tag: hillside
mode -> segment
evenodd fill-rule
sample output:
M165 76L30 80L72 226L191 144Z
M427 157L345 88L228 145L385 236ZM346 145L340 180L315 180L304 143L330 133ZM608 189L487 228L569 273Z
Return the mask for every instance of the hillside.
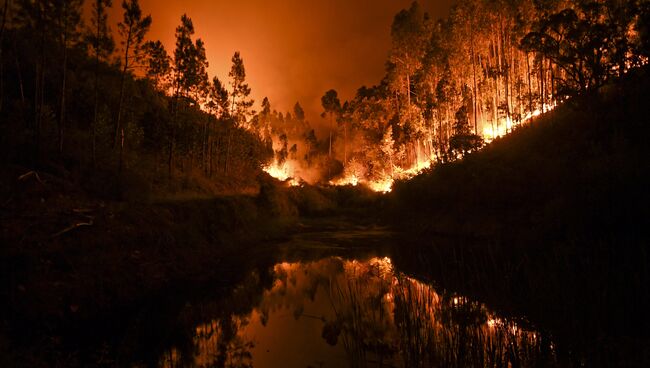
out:
M633 365L646 361L643 352L648 350L648 322L643 316L650 304L648 237L650 228L648 140L650 107L646 101L650 91L649 68L644 68L589 94L569 101L530 124L455 163L440 165L411 181L398 184L391 197L391 221L410 235L414 247L409 247L401 262L416 263L421 272L449 287L471 292L506 310L522 312L534 322L547 327L558 338L599 364L620 364L630 358Z

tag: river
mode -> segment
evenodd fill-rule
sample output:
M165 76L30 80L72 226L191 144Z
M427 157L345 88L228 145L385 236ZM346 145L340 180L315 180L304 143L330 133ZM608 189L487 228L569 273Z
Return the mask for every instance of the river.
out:
M279 246L269 266L250 269L242 280L218 297L186 302L178 316L173 333L164 338L157 336L166 346L148 364L165 367L381 367L554 366L557 362L554 344L549 337L533 329L524 320L506 318L492 311L490 307L463 295L436 287L435 282L419 280L394 264L391 258L390 234L384 229L367 226L337 230L339 224L320 225L317 231L307 228Z

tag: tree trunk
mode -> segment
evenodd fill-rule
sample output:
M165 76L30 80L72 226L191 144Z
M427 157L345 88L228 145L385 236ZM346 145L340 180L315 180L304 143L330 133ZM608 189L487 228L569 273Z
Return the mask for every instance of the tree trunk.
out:
M344 123L344 168L347 164L347 124L344 120L343 125Z
M332 154L332 138L333 120L333 113L330 112L330 117L329 136L329 157L331 160Z
M62 78L61 94L60 103L60 114L59 118L58 141L58 152L61 157L63 153L64 135L65 119L66 94L67 72L67 62L68 58L67 43L67 29L68 25L66 20L64 25L63 44L63 55ZM68 12L65 9L64 12ZM66 4L68 2L63 2Z
M173 127L172 130L170 134L169 144L168 167L168 177L171 181L173 174L173 161L174 143L174 139L175 133Z
M99 93L99 71L98 73L99 57L97 53L96 58L95 72L94 91L94 113L91 130L91 151L92 168L95 169L96 167L96 137L98 117Z
M227 175L228 175L229 163L231 146L232 134L232 129L229 129L228 133L228 137L226 153L224 169L224 173Z
M125 135L124 128L121 128L120 133L120 143L119 160L118 173L121 175L123 169L124 163L124 149Z
M113 149L115 149L117 145L120 131L121 127L121 122L124 99L126 79L128 71L129 63L129 55L131 43L132 33L132 26L130 26L127 35L127 37L124 58L124 65L121 77L120 86L120 91L118 107L117 116L115 127L113 146Z
M408 120L410 125L411 123L412 117L411 112L412 108L411 107L411 89L410 68L407 67L407 98Z
M530 68L530 64L528 52L526 52L526 59L527 77L528 87L529 107L529 111L531 122L531 124L534 118L533 115L533 103L532 90L532 86Z
M25 112L24 110L26 106L26 101L24 89L24 84L20 62L16 53L14 59L19 84L19 88L21 100L21 104L20 108L21 118L23 119L23 123L26 125L28 124L25 118Z
M212 178L213 163L213 158L215 142L209 142L208 155L207 172L207 176L208 178Z
M205 175L208 176L209 170L209 166L208 168L209 162L210 140L210 117L209 115L206 119L205 126L205 135L203 145L203 154L202 158L204 171Z
M4 48L4 33L8 12L9 0L5 0L3 10L2 22L0 28L0 112L2 112L4 103L4 52L3 54Z
M478 135L478 113L477 84L477 80L475 58L475 49L474 38L473 21L473 17L470 21L470 50L471 62L473 74L473 91L474 127L475 134Z
M100 61L99 48L99 41L101 34L99 7L98 7L96 36L95 45L95 58L94 75L95 79L94 84L94 112L92 125L91 130L91 145L92 153L91 151L92 168L95 169L96 167L96 136L98 119L99 93L99 65Z
M36 68L34 110L34 124L36 148L40 155L41 147L42 110L44 105L44 93L46 57L45 50L45 43L46 33L45 24L40 24L40 37L39 54L40 63L37 63ZM41 21L44 16L44 9L42 8L42 4L39 4L39 18Z
M540 97L541 103L542 113L545 113L545 84L544 59L542 58L540 62Z

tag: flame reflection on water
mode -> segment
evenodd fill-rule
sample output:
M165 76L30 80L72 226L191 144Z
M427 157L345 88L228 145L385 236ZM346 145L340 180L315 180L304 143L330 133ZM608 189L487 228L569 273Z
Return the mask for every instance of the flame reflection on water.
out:
M349 260L334 257L312 262L279 263L272 270L273 279L268 287L255 293L255 282L247 283L253 291L249 294L246 287L237 288L232 299L220 304L218 315L193 328L191 357L174 348L160 360L160 367L173 367L188 363L193 366L247 366L264 367L347 366L370 366L423 367L435 365L450 366L508 366L514 363L524 366L553 361L549 339L540 339L538 333L524 328L517 323L496 315L485 306L460 295L440 293L431 286L396 271L390 258L373 258L366 260ZM251 304L249 309L224 313L228 309L243 302Z

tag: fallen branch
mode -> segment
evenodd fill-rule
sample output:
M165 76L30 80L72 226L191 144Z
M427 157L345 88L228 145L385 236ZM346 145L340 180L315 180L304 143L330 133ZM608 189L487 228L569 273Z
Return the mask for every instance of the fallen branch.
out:
M90 214L95 210L89 209L72 209L72 212L78 216L82 217L90 221L91 223L95 218L95 216L91 215Z
M83 222L74 224L64 229L57 233L52 235L51 238L55 238L60 236L64 234L79 228L82 227L88 226L92 226L94 225L92 220L88 222Z
M31 171L18 177L18 181L23 181L32 177L35 177L38 182L43 185L45 185L45 183L35 171Z
M95 211L92 209L72 209L72 212L79 214L82 214L91 213Z

